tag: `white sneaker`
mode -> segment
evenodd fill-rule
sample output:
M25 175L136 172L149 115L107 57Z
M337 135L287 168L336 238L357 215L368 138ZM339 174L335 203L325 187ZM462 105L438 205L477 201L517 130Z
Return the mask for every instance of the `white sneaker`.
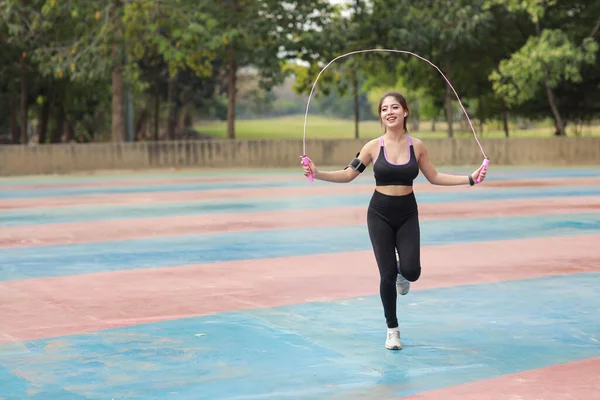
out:
M402 345L400 339L400 332L399 328L394 328L390 329L388 328L387 334L387 338L385 343L385 347L390 350L400 350L402 349Z
M409 292L410 288L410 282L404 278L401 274L398 274L397 277L396 285L397 293L401 295L405 295Z

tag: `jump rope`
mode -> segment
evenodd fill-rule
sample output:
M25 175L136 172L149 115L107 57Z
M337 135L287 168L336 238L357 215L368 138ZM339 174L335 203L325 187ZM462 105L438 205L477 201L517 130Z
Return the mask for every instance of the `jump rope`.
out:
M305 115L304 122L303 149L303 156L301 157L303 165L310 169L310 160L306 155L306 128L310 101L320 76L332 63L341 58L354 54L370 52L387 52L408 54L416 57L428 63L436 69L440 73L454 93L466 117L475 139L480 149L484 159L480 173L477 177L476 182L481 183L481 175L487 168L490 162L484 151L482 146L478 139L477 135L465 108L462 103L456 91L447 78L438 67L428 60L412 52L402 50L382 49L368 49L366 50L359 50L346 53L339 56L330 61L318 74L312 87L308 98ZM307 176L311 182L315 179L311 171Z

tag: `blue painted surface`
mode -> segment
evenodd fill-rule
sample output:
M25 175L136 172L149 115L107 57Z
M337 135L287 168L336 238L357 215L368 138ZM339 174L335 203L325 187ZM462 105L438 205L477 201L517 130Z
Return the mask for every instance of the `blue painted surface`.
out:
M0 226L12 226L75 222L128 219L226 213L230 214L286 210L319 209L360 206L367 207L372 194L330 195L320 195L305 197L268 197L268 191L263 198L232 199L224 199L189 202L171 202L134 205L77 206L0 211ZM507 200L512 199L532 199L562 197L600 196L600 186L587 186L585 187L553 187L526 189L520 188L511 189L481 190L467 188L456 190L449 189L447 192L423 193L416 192L417 202L428 203Z
M0 266L0 281L119 270L125 270L238 260L245 260L288 256L370 250L371 246L365 225L308 229L296 229L183 236L116 241L110 242L35 247L35 251L30 248L14 248L2 249L2 262ZM421 221L421 245L433 245L540 237L600 234L600 212L563 215L542 215L496 218L432 220Z
M298 176L298 170L275 169L271 170L259 169L242 169L225 169L219 170L208 169L204 170L181 170L174 172L160 172L156 171L146 172L142 171L138 172L127 172L117 171L116 173L83 175L38 175L18 176L0 177L0 188L3 186L17 186L40 185L50 188L54 185L114 182L137 181L146 181L150 184L157 180L163 180L167 179L176 182L184 179L203 178L238 178L242 180L257 176L263 177L265 176L282 177L286 175ZM576 171L575 174L580 173Z
M234 399L275 399L390 398L600 355L599 339L600 273L419 291L400 298L400 321L406 347L401 353L384 350L385 330L379 296L223 314L0 346L0 399ZM365 225L359 226L217 234L0 250L0 281L107 271L310 254L371 250ZM92 221L165 216L367 206L371 194L290 198L225 200L131 206L80 206L19 211L0 211L0 226L87 221L91 229L98 229ZM564 236L600 234L600 213L421 222L423 245L432 245L536 237ZM416 194L420 203L529 198L600 195L600 187L499 189L489 192L468 189L431 194ZM567 177L600 176L599 169L562 169L558 170L494 168L489 180ZM149 179L147 186L97 188L102 193L172 192L179 190L209 190L226 187L243 188L236 182L193 184L174 181L171 185L156 184ZM39 178L50 186L42 191L1 191L0 197L9 192L19 195L72 195L78 192L52 187L53 182L141 179L131 174L115 177L64 178L57 177ZM259 188L312 185L304 180L293 182L254 182ZM178 177L228 175L235 174L180 173ZM372 178L364 174L357 183L371 183ZM0 185L15 185L14 180L0 180ZM34 184L36 179L23 178L23 184Z
M82 176L74 175L47 175L12 177L0 177L0 186L39 185L49 186L56 185L115 181L119 182L132 180L141 181L147 181L150 185L154 179L171 179L175 182L180 179L213 177L234 178L240 178L240 180L254 176L265 176L282 177L286 175L297 176L301 170L285 168L269 169L201 170L189 170L185 169L177 172L127 173ZM488 180L505 179L526 179L563 178L568 177L579 178L600 176L600 169L594 166L584 167L561 167L557 168L533 167L529 168L518 166L500 166L494 165L492 160ZM472 166L445 167L439 166L438 169L442 172L465 174L471 172L478 167ZM361 177L368 177L372 176L372 170L368 169ZM421 173L418 179L424 179Z
M253 188L278 188L321 185L329 185L329 182L315 181L309 184L301 175L301 171L297 171L299 176L286 180L286 176L274 181L252 181L252 174L240 174L240 180L233 182L204 182L190 183L176 181L182 176L174 177L172 184L153 184L151 180L147 178L141 180L148 180L148 184L139 184L127 186L84 187L54 188L53 184L96 182L109 181L100 179L56 181L42 183L43 188L33 189L0 190L0 199L23 198L32 198L81 195L149 193L195 191ZM490 169L488 180L525 179L542 178L581 177L600 177L600 169L531 170L527 169L511 170L501 168L496 171ZM374 183L372 172L367 172L351 183ZM463 174L469 174L473 169L461 168L447 169L448 173ZM236 177L236 174L223 175L215 174L214 177ZM422 172L416 182L426 182ZM117 182L127 179L111 179ZM36 182L27 181L27 186ZM211 176L199 174L198 177ZM266 174L262 173L255 176L263 176ZM243 179L248 176L248 180ZM15 186L14 182L11 186Z
M256 181L226 182L220 183L210 182L161 184L97 187L46 188L40 189L10 190L0 191L0 199L53 197L83 195L116 194L153 193L173 192L196 191L233 189L263 188L268 189L304 186L306 183L298 179L271 181ZM324 185L328 183L316 181L312 184L320 185Z
M600 304L600 273L591 273L550 278L415 291L399 299L399 315L405 349L393 352L384 349L385 328L379 296L228 313L28 342L21 352L4 352L0 344L0 388L8 399L167 399L282 399L391 398L564 363L600 356L598 308Z

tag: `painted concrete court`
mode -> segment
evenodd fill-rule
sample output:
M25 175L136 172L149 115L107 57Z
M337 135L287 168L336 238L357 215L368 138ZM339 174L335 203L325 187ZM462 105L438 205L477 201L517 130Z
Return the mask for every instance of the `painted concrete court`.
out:
M600 391L600 168L541 169L492 167L483 186L445 188L430 186L421 175L415 186L421 220L423 275L408 295L397 300L404 347L399 353L384 349L385 327L378 291L378 275L366 229L366 211L374 183L370 170L351 184L309 183L299 171L203 172L192 171L14 178L0 178L0 399L572 399L594 399Z

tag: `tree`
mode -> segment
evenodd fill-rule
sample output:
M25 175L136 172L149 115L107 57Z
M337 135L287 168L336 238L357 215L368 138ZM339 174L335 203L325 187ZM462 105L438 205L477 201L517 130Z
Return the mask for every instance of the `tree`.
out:
M238 69L251 65L257 70L260 88L268 91L275 85L282 82L287 73L283 67L287 60L300 57L308 51L304 43L313 39L316 31L327 17L331 6L327 0L298 0L282 2L278 0L219 0L206 8L219 23L220 35L224 46L219 56L226 68L228 106L227 119L228 138L235 138L236 80Z
M121 16L123 4L118 0L106 1L101 9L100 4L81 0L74 0L67 2L61 2L54 0L45 0L40 8L31 9L35 16L32 26L39 27L42 39L31 56L38 63L40 76L68 87L70 82L80 86L106 79L111 75L112 85L112 130L113 140L119 141L124 139L125 126L123 112L123 89L121 48L122 30ZM58 104L58 129L62 126L63 104Z
M175 0L167 2L158 2L151 0L113 0L106 3L102 9L97 3L81 0L66 2L47 0L42 8L43 24L47 40L36 49L36 59L40 64L42 74L77 83L92 81L110 76L112 91L112 140L116 142L125 140L125 91L140 83L136 62L154 52L160 56L168 67L171 80L179 69L188 68L194 72L211 74L211 54L206 49L210 43L210 28L216 24L195 8L193 0Z
M28 118L29 106L31 102L29 82L32 73L37 67L34 60L31 56L32 50L38 46L41 39L42 28L40 24L40 16L38 11L44 2L43 0L38 0L27 2L23 0L5 0L0 5L0 19L4 22L0 26L0 35L6 38L4 45L4 51L12 62L4 63L9 76L18 76L18 81L20 88L20 140L16 137L16 121L14 117L16 106L16 94L15 79L10 79L7 83L10 94L11 130L13 143L27 144Z
M391 4L383 1L374 1L373 16L373 23L376 27L375 32L382 46L411 51L429 60L441 70L462 97L468 97L468 89L472 89L471 79L478 67L478 60L474 58L473 51L481 46L484 38L488 35L493 23L492 14L482 10L483 0L459 0L451 2L443 0L427 0L416 6L405 0ZM448 137L453 137L454 103L456 98L452 90L436 69L413 57L394 55L386 58L387 69L402 74L408 90L424 89L424 94L432 98L437 98L440 92L445 92L444 105L448 127Z
M582 2L569 2L568 8L563 4L558 8L556 0L489 0L489 5L500 4L515 13L526 13L535 28L535 35L529 38L524 45L507 59L502 61L498 67L490 76L495 91L511 106L518 105L534 98L541 88L543 88L555 123L556 135L564 136L566 123L557 102L555 90L563 82L578 83L582 81L582 67L595 63L598 44L594 38L600 26L599 6ZM597 16L594 24L583 38L574 31L573 20L587 14ZM548 27L544 28L543 23L548 21Z
M208 12L191 0L176 0L158 3L153 0L137 0L126 5L124 17L125 35L128 74L134 82L139 82L143 73L147 80L139 86L142 91L149 87L155 98L155 139L158 138L159 100L165 85L168 109L167 135L169 139L174 139L178 118L184 105L193 99L196 93L204 93L204 89L208 86L214 87L214 81L209 86L203 83L214 75L213 63L221 44L219 38L215 37L217 22ZM152 80L152 76L163 78ZM168 84L161 85L166 80Z

